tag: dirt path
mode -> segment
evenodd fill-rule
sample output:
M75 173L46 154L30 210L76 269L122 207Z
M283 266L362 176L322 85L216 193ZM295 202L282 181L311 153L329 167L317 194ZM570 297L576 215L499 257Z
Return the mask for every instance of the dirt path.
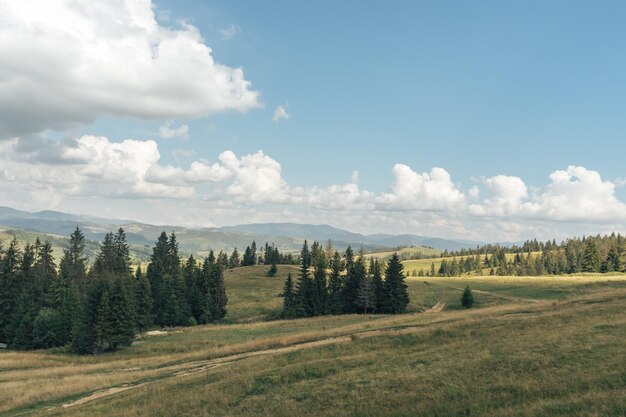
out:
M299 343L283 347L246 352L208 360L191 362L163 367L161 376L147 382L129 383L123 385L101 389L69 402L56 406L48 407L38 410L32 410L32 413L41 412L47 413L62 408L80 406L93 401L152 384L173 378L179 378L203 372L217 367L229 365L244 359L268 355L279 354L344 343L349 343L353 340L385 335L394 335L414 333L425 330L425 326L421 325L398 327L361 331L346 335ZM424 313L438 313L444 309L445 303L439 302L434 306ZM17 415L32 414L30 412Z
M471 291L474 293L486 295L494 297L511 301L526 302L530 302L537 303L547 301L545 300L533 299L527 298L504 295L499 293L484 290L472 289ZM434 285L442 287L451 288L463 292L464 288L454 286L431 281L425 282L428 285ZM435 305L433 308L437 306Z
M444 309L446 304L441 302L437 302L432 308L424 312L427 313L436 313L440 312Z

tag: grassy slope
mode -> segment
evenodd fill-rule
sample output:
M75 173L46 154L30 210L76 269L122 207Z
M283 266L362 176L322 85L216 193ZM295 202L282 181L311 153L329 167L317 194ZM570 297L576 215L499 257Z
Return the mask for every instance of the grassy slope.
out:
M440 250L427 247L418 246L416 247L408 247L395 251L399 255L413 255L420 254L427 256L435 256L439 255L443 252ZM368 253L364 257L371 258L388 259L394 252L394 251L387 251L383 252Z
M446 258L435 258L415 260L408 260L402 262L404 266L405 272L410 274L414 270L417 272L424 269L424 272L429 272L432 264L434 263L436 273L438 271L442 261L445 259L450 262L455 258L451 257L448 257ZM514 258L516 254L506 254L507 261ZM466 257L456 257L457 261L464 260ZM536 255L541 252L533 252L532 255ZM484 255L480 257L484 259ZM487 268L484 271L488 272Z
M525 277L428 278L426 282L409 278L413 311L419 311L441 300L449 304L444 313L391 316L341 316L296 320L205 326L173 330L166 336L145 337L124 351L95 357L80 357L52 352L0 352L0 414L11 415L66 403L99 389L149 381L148 385L53 413L67 415L171 415L173 409L180 415L304 415L309 408L317 415L466 415L468 408L475 415L623 415L626 377L622 364L626 339L626 282L624 276ZM279 266L279 278L265 278L266 267L239 268L226 276L230 300L228 320L243 322L271 314L279 308L283 277L291 268ZM176 372L196 369L203 361L244 352L251 352L342 335L355 335L342 343L279 354L239 358L189 376L174 377ZM458 311L459 289L469 282L477 292L478 309ZM417 326L408 333L361 338L359 332L400 327ZM521 298L539 299L536 303Z

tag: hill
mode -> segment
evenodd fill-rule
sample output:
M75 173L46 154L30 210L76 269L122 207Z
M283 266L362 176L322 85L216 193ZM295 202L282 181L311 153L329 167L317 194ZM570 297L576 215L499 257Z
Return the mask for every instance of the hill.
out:
M491 416L624 415L626 400L622 361L626 332L626 282L622 276L536 277L443 278L409 279L412 313L392 316L346 315L282 321L258 321L281 305L278 296L282 279L264 277L265 267L236 268L226 277L230 300L229 311L248 311L230 320L240 322L147 332L125 351L81 358L55 350L35 352L0 351L0 414L9 416L46 414L51 416L170 415L174 409L177 415L248 416L355 416L472 415ZM475 292L476 308L468 311L460 309L458 297L464 284L470 283ZM251 287L263 289L248 295Z
M474 246L476 242L458 241L410 235L364 235L347 231L326 225L318 225L287 223L273 223L240 225L209 228L188 228L171 225L152 225L127 220L99 218L52 211L28 212L0 206L0 225L7 229L37 232L51 236L69 236L78 225L87 239L97 242L101 241L106 233L119 227L124 227L128 242L136 246L138 258L149 249L162 231L177 233L181 253L204 255L211 249L215 251L223 250L230 252L235 247L243 249L254 240L261 245L266 242L273 243L282 251L299 251L305 239L323 242L331 239L337 249L342 250L349 245L356 249L361 248L370 251L408 246L422 246L442 250L455 250L463 247Z

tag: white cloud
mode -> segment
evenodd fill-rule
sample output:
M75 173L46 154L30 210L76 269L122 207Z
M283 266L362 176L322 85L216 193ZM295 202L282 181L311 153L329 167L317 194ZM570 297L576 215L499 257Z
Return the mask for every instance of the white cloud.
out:
M176 29L162 26L156 21L151 0L127 0L96 2L81 0L50 0L18 1L0 0L0 130L0 139L40 132L49 129L63 130L76 125L91 122L103 114L130 116L149 119L190 118L229 110L244 111L259 106L259 94L244 77L242 69L225 66L214 61L211 48L206 45L197 28L183 21Z
M604 181L598 172L578 166L570 166L565 170L554 171L550 176L550 183L544 192L537 196L527 206L528 213L540 217L563 221L613 221L626 219L626 204L618 200L615 194L616 185L610 181Z
M379 207L383 209L407 210L449 210L462 208L465 204L465 196L452 181L450 175L445 169L436 167L428 173L417 173L408 166L403 164L396 164L393 168L394 182L389 193L385 193L378 198Z
M283 105L279 105L275 110L272 119L273 123L277 123L282 120L289 120L290 116L286 109Z
M492 192L493 197L485 200L479 204L471 205L468 210L473 214L481 216L512 217L554 221L579 222L601 222L605 223L626 221L626 204L618 200L615 194L616 183L603 180L598 172L578 166L570 166L565 170L557 170L550 175L550 183L543 189L539 189L531 193L521 178L501 175L483 180Z
M480 190L478 186L475 185L469 189L468 192L469 197L473 199L478 199L480 195Z
M187 139L189 131L188 125L183 124L177 127L173 127L173 121L166 121L163 125L159 127L159 135L161 138L168 139L172 138Z
M477 215L490 215L501 216L517 214L521 210L523 201L528 197L528 188L520 178L511 176L500 175L483 180L485 184L493 194L493 198L484 200L481 205L471 205L468 210Z
M201 224L217 224L262 221L293 221L331 224L363 232L414 233L437 236L482 240L492 239L514 241L531 237L558 238L579 234L626 230L626 205L615 197L615 183L602 179L598 172L574 166L552 173L547 185L542 188L529 187L518 177L500 175L483 179L489 195L479 202L468 204L466 196L444 168L434 168L428 172L417 172L407 165L397 164L393 167L393 180L386 192L373 192L360 187L356 170L349 182L322 187L303 187L290 184L284 179L281 163L261 151L245 155L237 155L231 151L222 152L214 162L201 159L191 153L185 153L184 161L173 165L163 164L157 143L151 140L126 140L115 143L104 137L86 135L76 139L59 142L36 137L0 141L0 200L3 204L28 209L56 208L84 212L83 207L92 207L87 214L132 218L156 223ZM479 198L475 185L466 193L475 200Z
M224 40L229 40L233 38L236 35L242 32L242 31L241 27L232 24L225 28L218 29L218 31Z

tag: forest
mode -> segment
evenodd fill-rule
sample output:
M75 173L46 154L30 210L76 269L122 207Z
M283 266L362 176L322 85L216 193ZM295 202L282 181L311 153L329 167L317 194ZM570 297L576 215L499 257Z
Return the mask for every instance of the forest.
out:
M624 272L626 264L623 259L625 255L626 245L625 238L619 234L568 239L558 244L554 240L545 242L528 241L521 246L505 247L497 245L488 245L466 250L454 252L444 252L440 266L436 268L434 262L429 270L415 271L414 276L458 276L466 274L509 276L507 275L524 276L558 275L585 273L599 273Z
M139 266L132 268L124 230L106 234L94 263L90 267L84 254L85 237L78 227L70 236L69 247L65 250L57 268L49 242L26 243L22 249L15 238L6 249L0 250L0 341L15 349L47 348L65 346L75 353L90 354L116 350L132 343L136 333L154 326L182 326L216 321L225 317L227 300L223 276L224 265L230 260L221 253L217 258L212 252L200 263L191 255L185 262L181 261L175 234L167 235L164 231L156 241L150 261L145 271Z

